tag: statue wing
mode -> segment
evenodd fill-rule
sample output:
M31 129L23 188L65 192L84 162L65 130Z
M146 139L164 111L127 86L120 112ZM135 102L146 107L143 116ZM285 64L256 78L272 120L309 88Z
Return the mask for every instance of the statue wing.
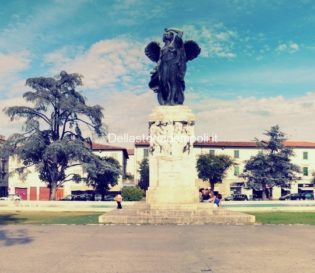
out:
M189 41L185 41L184 45L186 56L186 60L189 61L194 59L200 54L201 50L198 44L195 42L191 40L187 40Z
M160 47L159 43L152 41L146 46L145 50L145 54L150 60L154 62L158 62L160 55L161 48Z

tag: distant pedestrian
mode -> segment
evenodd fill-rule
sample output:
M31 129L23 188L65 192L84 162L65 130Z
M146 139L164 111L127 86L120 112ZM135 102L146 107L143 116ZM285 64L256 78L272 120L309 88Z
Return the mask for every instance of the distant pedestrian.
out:
M122 199L123 199L121 194L117 194L114 199L116 201L117 205L117 209L122 209Z
M220 206L220 202L222 198L222 196L219 192L216 197L215 195L214 201L213 202L216 207L219 207Z

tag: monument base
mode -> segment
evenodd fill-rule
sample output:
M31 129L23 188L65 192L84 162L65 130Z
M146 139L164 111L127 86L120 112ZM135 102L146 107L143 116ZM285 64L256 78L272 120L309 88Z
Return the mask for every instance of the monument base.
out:
M196 161L193 150L194 132L194 122L195 118L189 107L181 105L175 106L156 106L149 117L150 145L149 163L150 175L150 186L147 192L147 203L151 205L158 204L193 204L199 202L199 193L195 180L197 176L196 171Z
M99 216L99 223L104 224L181 224L194 224L198 225L205 224L255 224L255 216L233 211L230 211L225 209L212 207L212 204L206 203L201 203L186 205L173 205L167 204L163 205L159 204L155 205L150 205L144 202L140 202L133 206L124 208L121 210L114 210Z
M161 206L166 205L191 205L195 204L199 202L199 196L198 189L195 188L197 187L159 187L157 188L149 188L146 193L146 199L147 203L154 206L155 205L160 204Z

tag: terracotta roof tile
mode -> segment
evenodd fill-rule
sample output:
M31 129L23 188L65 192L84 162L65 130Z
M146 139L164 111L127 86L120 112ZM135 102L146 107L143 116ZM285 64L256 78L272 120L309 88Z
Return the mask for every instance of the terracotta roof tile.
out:
M96 143L92 143L92 150L99 151L122 151L127 158L128 158L128 153L126 148L122 147L115 146L104 144Z
M254 141L209 141L197 142L197 140L194 144L195 147L223 147L244 148L256 148L257 146L256 142ZM285 145L289 147L296 148L315 148L315 142L303 141L292 141L290 140L285 142ZM149 146L149 142L147 141L140 141L135 143L135 146L145 146L145 147Z
M134 149L127 149L128 155L134 155Z

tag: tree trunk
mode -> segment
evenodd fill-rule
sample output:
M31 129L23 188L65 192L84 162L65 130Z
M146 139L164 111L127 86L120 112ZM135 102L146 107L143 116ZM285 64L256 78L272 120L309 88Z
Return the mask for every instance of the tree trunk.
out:
M57 188L58 180L58 170L57 165L53 164L50 167L51 171L50 172L51 179L50 188L50 200L56 200L56 193L58 186Z
M106 191L102 186L99 190L99 191L101 195L101 200L104 201L105 197Z
M210 181L210 186L212 193L214 191L215 183L211 182Z
M264 183L262 186L262 200L266 200L267 199L266 190L266 186Z
M50 198L48 199L52 200L56 200L56 198L57 184L58 183L55 182L51 183L50 188Z

